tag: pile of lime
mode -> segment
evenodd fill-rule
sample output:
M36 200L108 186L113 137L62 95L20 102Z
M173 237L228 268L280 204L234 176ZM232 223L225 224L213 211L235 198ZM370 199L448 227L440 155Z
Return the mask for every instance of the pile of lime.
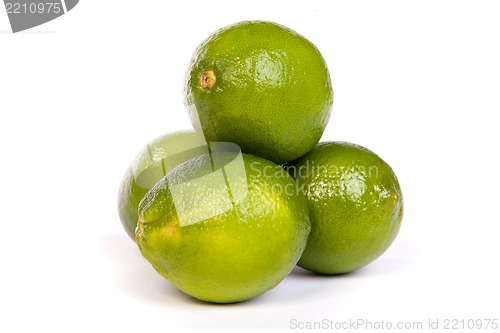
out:
M352 272L372 262L388 249L398 233L403 216L403 200L399 183L390 166L370 150L348 142L319 142L330 117L333 100L333 90L327 65L319 50L308 40L294 31L279 24L263 21L245 21L218 30L199 45L190 61L185 80L185 102L194 130L167 134L152 141L140 152L125 174L119 192L119 215L125 230L136 242L142 254L160 274L180 290L200 300L219 303L241 302L262 294L278 285L297 265L312 272L331 275Z

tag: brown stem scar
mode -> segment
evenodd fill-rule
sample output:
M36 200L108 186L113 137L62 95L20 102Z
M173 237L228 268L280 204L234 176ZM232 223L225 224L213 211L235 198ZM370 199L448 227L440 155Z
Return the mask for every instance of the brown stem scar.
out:
M141 239L143 238L145 223L140 219L139 219L137 224L136 231L136 238Z
M216 81L216 77L214 71L210 69L211 70L207 70L202 73L201 73L199 81L200 85L203 89L210 90L215 85Z

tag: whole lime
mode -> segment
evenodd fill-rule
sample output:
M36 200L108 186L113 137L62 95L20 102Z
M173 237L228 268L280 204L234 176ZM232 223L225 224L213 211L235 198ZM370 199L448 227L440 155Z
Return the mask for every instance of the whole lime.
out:
M221 29L214 33L199 45L194 54L188 68L185 85L185 102L195 129L202 131L208 142L232 142L238 144L244 153L250 153L267 159L279 164L298 158L311 150L320 139L329 119L333 100L333 91L329 73L325 61L317 48L307 39L290 29L275 23L263 21L245 21Z
M178 166L152 188L140 204L140 216L135 238L143 255L161 275L182 291L200 300L219 303L240 302L257 296L275 287L289 274L299 259L305 247L310 228L308 213L304 197L295 191L295 182L286 171L269 161L250 155L212 150L210 155L199 156Z
M138 215L138 207L140 202L146 193L169 171L181 163L206 152L204 139L198 135L193 131L180 131L178 132L166 134L155 139L145 146L138 154L134 160L127 169L122 179L119 190L118 199L118 211L123 226L129 236L135 240L135 230L137 225Z
M312 271L325 274L335 274L346 273L361 268L379 257L392 243L399 231L403 213L403 199L398 179L389 165L371 151L358 145L344 142L319 143L312 151L289 165L288 170L296 179L300 191L304 193L307 199L311 221L311 232L307 246L298 265Z

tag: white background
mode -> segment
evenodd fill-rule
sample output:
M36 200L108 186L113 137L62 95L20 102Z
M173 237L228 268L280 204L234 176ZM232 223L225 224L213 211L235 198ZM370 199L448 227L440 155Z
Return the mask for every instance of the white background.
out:
M496 1L247 1L238 6L237 1L168 1L82 0L72 11L58 19L23 33L11 34L6 14L0 13L0 207L2 226L0 240L0 331L95 332L172 332L172 328L212 327L267 328L289 328L292 318L302 322L324 320L419 321L455 319L500 319L499 227L500 185L499 175L500 49L500 3ZM298 31L318 46L330 67L335 93L332 118L322 140L347 140L373 149L392 166L400 180L405 200L405 214L401 232L391 248L375 262L356 273L337 277L314 276L297 269L275 289L253 300L235 305L215 305L199 302L179 292L153 270L123 230L116 211L117 187L128 164L144 144L163 133L191 128L182 101L183 76L188 60L199 42L219 27L246 19L272 20Z

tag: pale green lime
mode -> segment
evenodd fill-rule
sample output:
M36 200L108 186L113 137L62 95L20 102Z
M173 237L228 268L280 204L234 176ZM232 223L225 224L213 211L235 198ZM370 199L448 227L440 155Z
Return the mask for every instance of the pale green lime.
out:
M121 181L118 197L118 209L120 218L124 228L131 238L135 240L135 230L137 225L138 215L138 207L140 202L146 193L169 171L181 163L207 151L204 147L204 140L193 131L181 131L163 135L153 140L142 149L128 168Z
M240 302L257 296L275 287L289 274L299 259L305 247L310 228L308 213L304 197L296 193L294 180L280 167L266 160L251 155L216 152L209 155L199 156L177 167L151 189L140 204L140 216L136 235L137 243L143 255L161 275L182 291L201 300L220 303Z

